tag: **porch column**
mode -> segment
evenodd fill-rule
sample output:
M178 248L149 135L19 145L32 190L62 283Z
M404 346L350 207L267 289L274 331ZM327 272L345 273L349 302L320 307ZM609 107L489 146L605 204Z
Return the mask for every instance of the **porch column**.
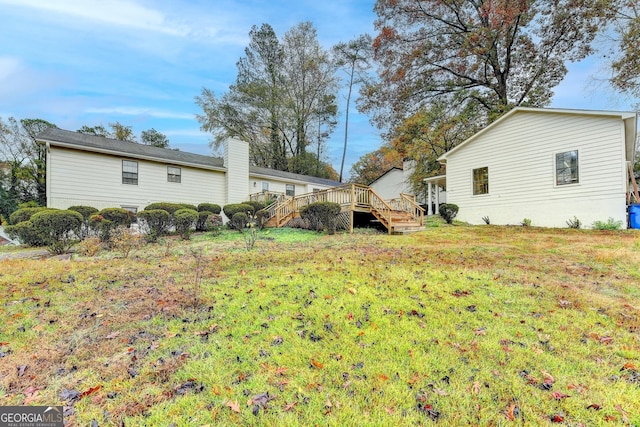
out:
M440 195L440 186L437 184L436 183L435 189L436 195L435 214L438 215L439 213Z
M433 214L432 209L432 184L433 183L429 182L427 184L428 191L427 202L427 215L431 215Z

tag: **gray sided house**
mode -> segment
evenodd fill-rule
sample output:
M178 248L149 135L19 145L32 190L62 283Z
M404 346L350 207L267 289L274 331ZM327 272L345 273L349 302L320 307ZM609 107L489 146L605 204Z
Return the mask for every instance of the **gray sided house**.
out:
M633 165L636 146L637 115L632 112L622 112L529 108L517 107L450 151L441 156L438 160L446 164L446 180L447 202L459 205L458 219L473 224L483 224L483 217L488 217L492 224L520 224L527 217L534 226L567 227L567 221L576 217L588 228L596 221L607 221L610 217L627 225L627 198L630 180L629 166Z
M40 134L37 139L47 147L47 203L49 207L65 209L73 205L87 205L101 209L109 207L120 207L133 211L139 211L149 204L161 201L197 204L204 202L215 203L222 206L247 200L251 194L262 193L297 195L333 187L341 184L331 180L250 166L248 143L235 139L229 139L224 142L224 157L220 158L120 141L76 132L50 128Z

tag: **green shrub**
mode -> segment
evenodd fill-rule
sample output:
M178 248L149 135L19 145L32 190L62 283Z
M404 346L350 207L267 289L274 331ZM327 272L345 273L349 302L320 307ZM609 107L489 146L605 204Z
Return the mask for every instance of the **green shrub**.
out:
M236 212L233 216L230 221L230 226L232 229L239 230L241 233L247 225L249 220L249 216L246 213L242 212Z
M164 210L168 212L172 215L178 210L183 209L189 209L197 211L197 207L194 205L184 203L162 202L156 202L150 204L146 206L144 210L154 210L159 209Z
M244 203L238 203L234 204L228 204L223 207L223 211L227 218L232 219L234 214L240 212L247 214L247 213L251 214L251 215L255 213L255 208L251 205Z
M13 212L9 217L9 225L15 225L21 222L29 221L33 215L39 212L49 209L45 207L24 207L26 208L21 208Z
M525 217L521 223L521 224L523 227L527 227L531 226L532 222L531 219Z
M593 228L597 230L619 230L622 226L622 221L617 221L615 220L611 217L610 216L606 222L602 221L595 221L593 224Z
M90 216L95 214L99 211L95 207L78 205L76 206L72 206L68 208L68 210L77 212L81 214L83 218L83 223L81 228L79 237L82 239L88 237L90 229L89 224L89 220Z
M269 219L269 212L263 209L261 209L255 213L255 223L258 229L261 230L265 227Z
M219 205L211 203L200 203L196 209L200 212L204 212L204 211L213 213L214 214L220 214L221 210L221 208Z
M220 234L223 226L222 216L218 214L213 214L208 217L205 228L208 232L209 230L214 237Z
M335 234L338 216L341 211L341 207L338 203L328 202L316 202L302 208L300 212L302 218L308 221L311 227L315 229L319 232L326 228L328 234Z
M215 213L208 211L199 211L198 214L198 218L196 224L196 231L206 231L206 224L209 217Z
M445 204L447 203L439 205L439 213L442 218L449 224L451 224L456 216L458 212L459 208L456 204Z
M150 210L146 209L138 213L138 218L142 220L148 240L152 242L157 241L158 237L168 234L171 223L171 215L166 210L158 209L152 209Z
M109 242L111 229L115 227L112 221L105 219L102 215L98 213L89 217L89 226L93 233L100 238L103 243Z
M183 239L188 240L190 237L191 229L194 228L198 219L198 212L194 209L178 209L174 214L175 227L177 232L181 235Z
M69 210L46 210L33 215L30 221L37 235L47 246L50 252L56 254L61 254L66 252L78 237L83 223L83 219L81 214L77 212Z
M89 217L89 228L105 243L110 241L111 231L118 227L129 227L135 219L135 214L122 208L106 208Z
M262 202L256 201L244 201L246 202L242 202L242 204L246 204L252 206L254 209L254 213L259 211L260 210L264 209L266 205Z
M23 202L18 204L18 209L31 208L42 207L34 200L30 200L32 201Z
M38 236L34 229L33 224L29 221L22 221L17 224L13 225L9 225L4 229L7 233L12 239L16 239L22 244L30 246L45 246L45 244Z
M135 218L135 214L122 208L106 208L99 211L99 214L105 219L112 222L115 227L123 226L128 227L134 222Z
M242 203L237 204L229 204L223 207L223 211L226 216L230 221L228 224L229 228L236 229L232 220L234 215L237 213L243 213L248 216L252 216L255 213L254 206Z

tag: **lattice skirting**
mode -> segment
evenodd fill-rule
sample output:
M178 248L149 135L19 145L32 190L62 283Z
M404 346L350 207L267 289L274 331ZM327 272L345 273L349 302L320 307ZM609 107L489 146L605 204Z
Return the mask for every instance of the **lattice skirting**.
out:
M343 212L338 215L337 219L336 230L350 230L350 216L349 212ZM296 217L288 221L284 226L295 228L309 229L309 223L300 217Z

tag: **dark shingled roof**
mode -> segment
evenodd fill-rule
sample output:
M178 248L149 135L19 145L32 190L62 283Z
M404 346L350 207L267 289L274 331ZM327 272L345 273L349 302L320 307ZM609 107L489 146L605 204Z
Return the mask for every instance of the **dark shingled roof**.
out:
M54 145L88 151L117 155L126 155L132 157L178 164L198 166L205 168L224 168L223 159L214 157L179 151L123 141L54 128L48 128L37 136L38 141L48 142Z
M134 143L121 141L103 137L54 128L48 128L37 136L37 140L58 146L115 155L124 155L132 157L169 163L188 165L209 169L214 168L219 169L224 168L223 159L219 158ZM270 169L261 167L249 166L250 174L263 175L286 180L297 181L327 186L338 186L342 184L332 180Z

